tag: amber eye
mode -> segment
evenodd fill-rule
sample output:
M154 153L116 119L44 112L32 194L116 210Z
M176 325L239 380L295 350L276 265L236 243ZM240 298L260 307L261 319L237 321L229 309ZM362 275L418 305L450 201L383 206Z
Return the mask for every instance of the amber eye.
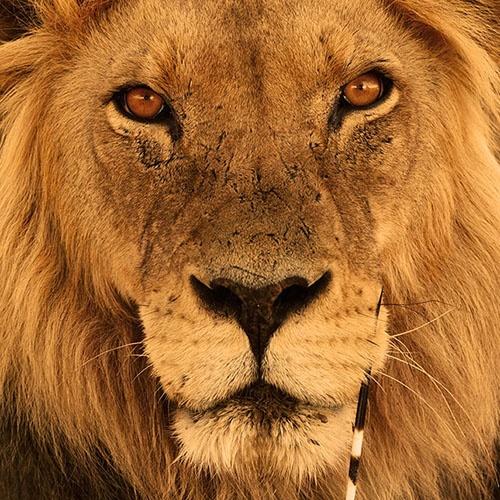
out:
M126 112L134 118L148 121L156 119L162 112L166 105L164 99L158 94L149 88L140 86L142 87L135 87L122 92L122 105L125 109Z
M365 107L373 104L379 100L384 94L384 78L376 72L372 71L363 74L357 77L345 85L342 92L343 97L347 103L354 107Z

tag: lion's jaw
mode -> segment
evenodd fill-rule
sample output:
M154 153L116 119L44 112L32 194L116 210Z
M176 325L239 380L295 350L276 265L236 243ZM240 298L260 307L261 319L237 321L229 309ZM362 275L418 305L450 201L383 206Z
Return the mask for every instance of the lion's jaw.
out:
M299 485L306 478L314 478L324 471L335 468L347 455L346 446L349 440L353 414L352 404L337 408L333 407L323 408L293 401L267 387L263 387L258 394L235 398L209 411L193 412L185 408L177 410L174 417L173 430L181 444L181 458L188 463L218 473L225 473L237 477L274 475Z

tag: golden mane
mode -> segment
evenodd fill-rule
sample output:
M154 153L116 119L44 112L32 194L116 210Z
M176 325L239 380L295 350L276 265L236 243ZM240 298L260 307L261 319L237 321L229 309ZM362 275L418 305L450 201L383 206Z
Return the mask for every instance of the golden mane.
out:
M93 497L106 498L127 491L129 497L157 498L160 491L168 492L164 498L227 499L250 493L253 498L273 498L271 490L251 490L244 480L208 477L190 470L175 460L176 449L164 419L168 404L157 401L158 382L152 377L137 377L141 370L148 370L147 359L130 354L140 354L141 329L133 305L125 302L104 278L102 261L81 227L68 234L61 234L62 200L53 199L57 145L51 142L51 123L45 119L50 83L63 73L67 62L59 47L83 28L82 21L101 12L97 2L82 15L77 0L35 2L43 26L0 47L0 323L0 430L0 468L12 485L9 471L10 460L42 473L31 481L54 488L51 474L66 470L68 484ZM434 113L435 133L442 135L442 150L436 153L436 181L403 244L383 255L386 302L391 311L392 347L407 363L390 358L372 391L359 489L360 498L444 498L483 498L491 489L495 474L495 443L499 440L500 419L500 308L497 294L500 289L500 171L498 163L498 89L500 85L494 52L499 33L485 29L489 3L442 0L387 0L387 9L423 35L449 64L449 107ZM282 498L334 498L344 490L324 477L301 492L289 491L281 484ZM64 498L63 484L60 490L45 490L55 498ZM9 497L0 480L0 497ZM91 491L86 490L89 477L93 482Z

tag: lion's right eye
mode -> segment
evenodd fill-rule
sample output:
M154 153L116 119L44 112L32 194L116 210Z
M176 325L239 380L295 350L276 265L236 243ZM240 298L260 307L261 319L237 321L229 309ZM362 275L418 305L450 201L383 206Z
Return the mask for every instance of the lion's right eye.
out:
M144 86L138 86L133 88L125 89L118 93L116 101L123 112L131 118L142 121L157 121L165 112L169 113L169 107L165 101L160 95L149 88Z

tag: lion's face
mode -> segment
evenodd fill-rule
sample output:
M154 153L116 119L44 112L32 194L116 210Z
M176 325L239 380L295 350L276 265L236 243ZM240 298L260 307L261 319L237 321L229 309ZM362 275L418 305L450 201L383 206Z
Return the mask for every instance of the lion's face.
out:
M68 169L59 173L66 223L84 226L108 265L106 272L121 294L137 302L144 327L145 352L172 405L172 423L185 459L214 470L231 471L243 465L272 467L277 462L294 477L316 473L339 460L348 444L359 385L367 368L381 368L387 347L386 320L383 307L377 327L375 310L382 290L381 265L387 245L398 243L415 211L425 177L426 154L432 154L432 144L421 147L425 122L417 117L432 104L432 86L425 76L428 63L414 50L417 43L374 2L246 2L206 2L196 7L173 1L161 8L156 0L141 0L113 12L105 30L98 25L77 54L52 99L52 111L88 146L78 151L63 143L60 147ZM167 121L141 122L123 113L114 97L121 90L145 85L163 97L172 110ZM374 105L359 109L347 108L340 90L357 76L373 70L385 75L387 91Z

